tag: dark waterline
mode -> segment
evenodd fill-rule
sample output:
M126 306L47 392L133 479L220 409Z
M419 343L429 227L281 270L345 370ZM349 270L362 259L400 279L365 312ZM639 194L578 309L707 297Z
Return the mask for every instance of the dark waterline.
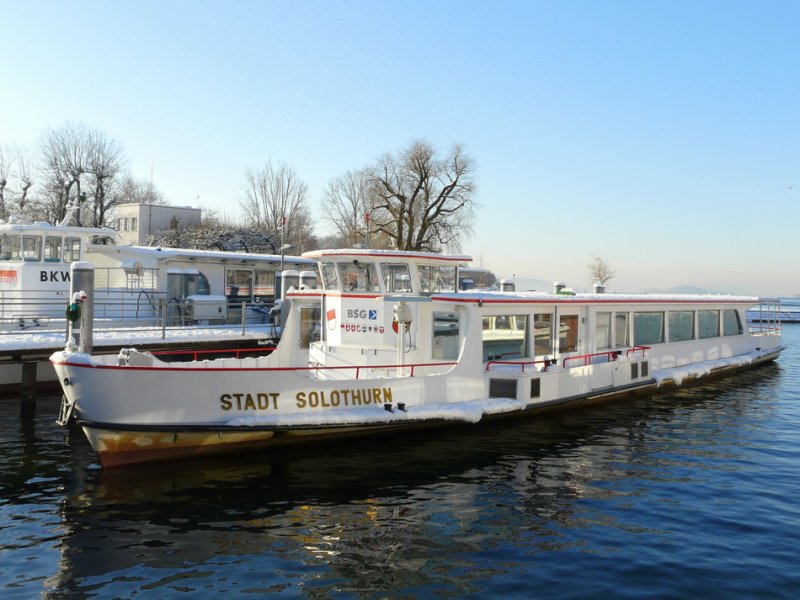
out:
M544 598L795 598L800 587L800 476L800 350L800 324L785 327L787 350L777 363L694 387L515 425L467 427L404 439L379 439L272 455L261 453L104 472L80 431L55 426L58 398L40 398L34 416L20 419L18 402L0 402L0 591L2 598L58 598L203 597L222 592L236 596L276 594L286 597L333 598L431 597Z

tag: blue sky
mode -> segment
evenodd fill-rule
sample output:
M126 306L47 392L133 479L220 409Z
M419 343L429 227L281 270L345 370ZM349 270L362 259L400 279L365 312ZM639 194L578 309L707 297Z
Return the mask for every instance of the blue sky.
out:
M290 164L308 185L315 216L327 181L421 138L444 151L458 141L477 163L478 205L475 232L462 249L499 275L564 281L579 290L591 286L586 267L592 255L603 256L618 273L608 288L621 291L689 285L737 293L800 294L800 2L629 1L461 2L84 1L58 2L4 0L0 42L0 144L34 144L44 129L78 121L105 132L122 144L134 176L152 181L172 204L200 205L231 217L238 217L246 167L259 168L269 159Z

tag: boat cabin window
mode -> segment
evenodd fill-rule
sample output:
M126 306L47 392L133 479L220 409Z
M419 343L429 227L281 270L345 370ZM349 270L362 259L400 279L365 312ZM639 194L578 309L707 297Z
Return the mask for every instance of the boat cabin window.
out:
M338 264L344 288L344 291L379 291L380 289L377 273L374 264L357 260L350 262L343 262Z
M204 274L196 270L188 269L181 272L167 272L167 295L169 300L181 301L188 296L195 295L210 295L210 286L208 280Z
M578 315L566 315L560 316L559 329L559 346L558 350L560 353L575 352L578 346L578 335L579 319Z
M456 312L433 312L433 335L432 358L446 360L457 360L459 351L459 314Z
M430 294L438 292L452 292L456 291L456 268L447 266L430 266L420 265L418 269L422 294Z
M739 335L743 333L743 326L738 311L734 309L725 309L722 314L723 326L723 335L727 336L734 335Z
M384 282L384 287L387 292L401 292L406 293L412 291L408 264L400 264L380 263L381 270Z
M615 313L614 318L614 342L616 348L630 347L630 337L628 324L629 320L628 313Z
M538 356L553 354L552 341L552 332L553 314L534 314L534 354Z
M252 270L246 269L226 269L226 281L225 294L229 302L239 303L250 301L252 297L253 275Z
M602 350L611 348L611 313L609 312L596 313L595 326L595 350Z
M3 235L0 241L0 259L5 260L19 260L21 247L19 236L15 236Z
M44 246L44 260L47 262L59 262L61 259L61 249L62 241L61 237L50 236L46 236Z
M633 321L634 333L634 345L648 345L664 342L664 312L647 312L635 312Z
M720 310L700 310L698 313L698 334L700 339L715 337L719 336L719 322Z
M254 300L259 301L268 301L275 298L275 270L257 269L254 272L254 288L253 290Z
M23 259L26 261L41 261L42 239L39 235L24 235L23 238L22 249Z
M674 342L685 341L694 339L694 311L670 311L668 321L669 329L669 342Z
M64 246L63 261L68 263L80 261L81 257L80 255L81 243L80 238L75 238L67 237L65 239Z
M320 264L320 270L321 278L324 289L329 290L334 290L338 288L338 280L334 263L326 262Z
M528 356L528 315L498 315L482 317L483 361L494 360L511 360Z

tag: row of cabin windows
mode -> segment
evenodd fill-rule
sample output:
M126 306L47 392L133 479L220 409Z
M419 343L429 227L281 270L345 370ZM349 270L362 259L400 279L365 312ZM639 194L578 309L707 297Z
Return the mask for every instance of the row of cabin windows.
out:
M326 290L339 290L347 292L376 292L383 291L391 293L411 293L412 287L409 265L404 263L395 263L385 262L377 264L371 262L352 260L353 261L323 262L320 267L323 285ZM456 266L435 266L419 265L417 271L420 281L420 294L455 291L456 287Z
M634 312L634 345L648 345L667 342L677 342L698 339L705 339L723 336L739 335L743 333L743 325L738 311L734 309L705 309L696 311L686 310L670 311L666 313L662 311Z
M664 342L667 337L669 342L675 342L743 334L743 327L739 312L734 309L703 309L705 310L649 311L626 313L597 313L595 319L595 351L630 347L630 322L632 313L633 333L633 345L650 345ZM482 317L482 333L484 360L495 360L529 356L529 315L496 315ZM533 319L533 356L546 356L554 353L553 314L534 314ZM563 315L559 317L558 338L558 352L565 353L578 351L579 315ZM434 340L436 340L436 320L434 320Z
M5 234L0 239L0 260L9 261L17 261L21 260L33 262L43 261L50 262L62 262L69 263L80 260L80 254L81 242L80 238L64 238L57 236L21 235L23 236Z

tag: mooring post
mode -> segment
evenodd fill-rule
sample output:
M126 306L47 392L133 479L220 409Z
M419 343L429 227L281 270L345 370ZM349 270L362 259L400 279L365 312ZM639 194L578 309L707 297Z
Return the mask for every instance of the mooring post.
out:
M93 346L94 280L94 267L92 263L86 262L73 262L71 266L71 284L72 296L78 293L81 299L80 314L80 330L79 351L85 353L91 353Z

